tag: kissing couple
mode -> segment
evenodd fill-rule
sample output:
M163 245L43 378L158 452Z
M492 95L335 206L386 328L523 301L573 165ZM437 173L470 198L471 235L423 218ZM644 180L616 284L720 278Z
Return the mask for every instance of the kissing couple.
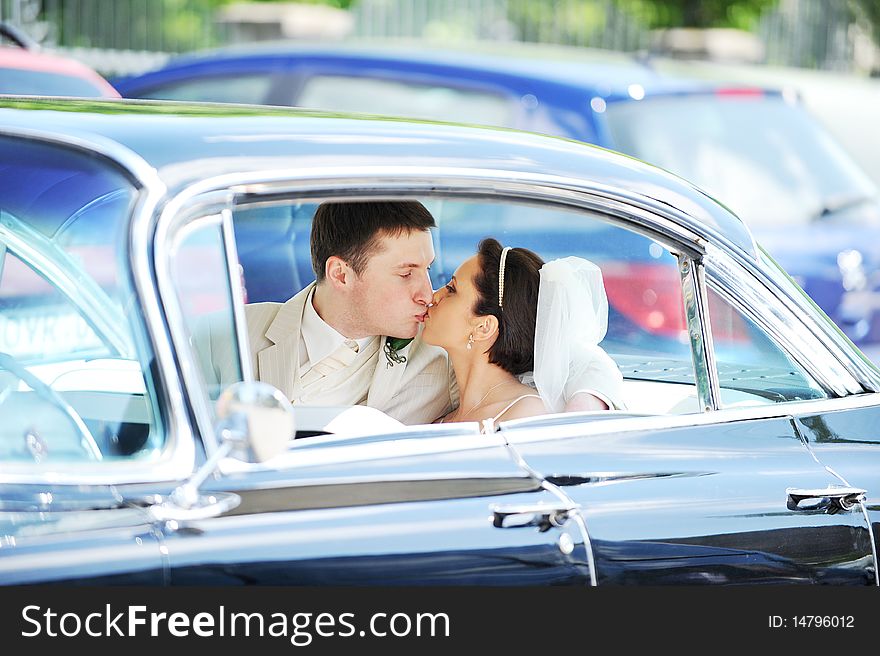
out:
M310 250L316 280L284 303L254 303L246 306L247 327L255 378L276 386L295 405L369 405L406 424L476 421L492 428L497 421L558 412L623 408L621 372L599 345L607 330L608 304L599 267L583 258L567 257L546 263L526 247L504 246L492 238L482 239L476 253L462 263L447 284L433 292L428 272L435 258L431 230L437 226L430 212L418 201L336 201L319 204L311 227Z

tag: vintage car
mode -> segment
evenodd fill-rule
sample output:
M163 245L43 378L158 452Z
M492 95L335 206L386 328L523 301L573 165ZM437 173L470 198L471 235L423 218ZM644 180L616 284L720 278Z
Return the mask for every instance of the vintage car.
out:
M0 101L0 438L0 580L3 584L282 585L447 585L794 584L877 585L876 548L880 518L880 373L763 250L737 216L683 180L639 161L577 142L514 131L263 107L145 101L6 98ZM438 287L486 234L549 258L577 254L600 265L612 310L603 345L624 374L626 410L562 413L508 421L491 431L475 423L405 425L374 408L292 405L278 390L254 378L244 335L244 303L288 298L313 279L308 252L309 225L317 202L363 199L420 199L435 215L433 284ZM205 337L217 332L240 376L219 382Z

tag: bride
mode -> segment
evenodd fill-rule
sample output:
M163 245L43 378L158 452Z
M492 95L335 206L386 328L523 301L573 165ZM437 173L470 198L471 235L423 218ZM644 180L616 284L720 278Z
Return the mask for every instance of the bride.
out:
M570 257L546 263L529 249L504 247L492 237L481 241L476 254L461 264L447 285L435 292L425 320L422 340L447 350L459 385L459 407L437 421L446 422L472 421L491 422L563 411L564 400L582 392L588 403L580 402L581 409L624 408L621 399L622 376L613 360L598 345L607 330L607 301L599 268L585 259ZM533 380L535 387L525 384Z

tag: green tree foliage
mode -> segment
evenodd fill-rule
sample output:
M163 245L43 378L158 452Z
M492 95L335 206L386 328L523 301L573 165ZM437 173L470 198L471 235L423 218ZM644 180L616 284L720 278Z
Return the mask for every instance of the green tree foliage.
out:
M876 0L849 0L849 7L854 19L867 21L870 25L872 29L872 34L874 42L880 45L880 1Z
M778 0L615 0L616 4L638 19L650 28L692 27L697 28L736 28L746 30L754 29L762 13L778 5Z

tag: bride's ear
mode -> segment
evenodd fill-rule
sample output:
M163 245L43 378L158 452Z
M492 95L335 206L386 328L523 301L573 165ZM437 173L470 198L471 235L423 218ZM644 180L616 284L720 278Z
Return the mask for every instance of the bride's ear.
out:
M474 341L479 342L494 339L498 333L498 319L493 315L487 315L475 318L475 323L473 331Z

